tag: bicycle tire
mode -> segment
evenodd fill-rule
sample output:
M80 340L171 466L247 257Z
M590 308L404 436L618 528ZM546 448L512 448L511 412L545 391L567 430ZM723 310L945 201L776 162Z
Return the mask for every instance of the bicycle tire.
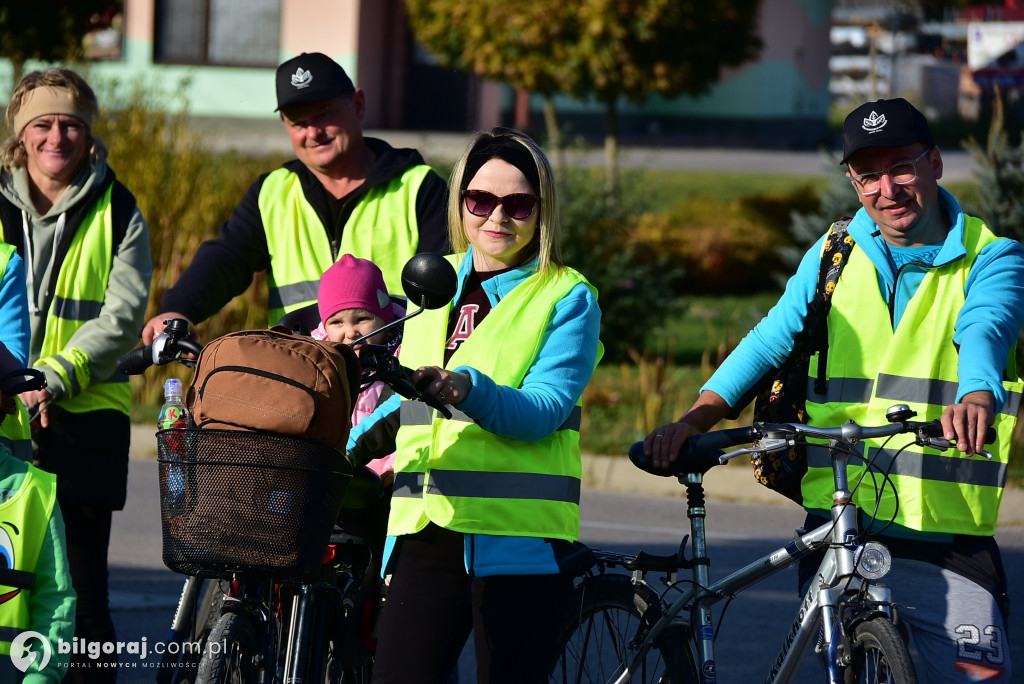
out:
M250 616L240 613L225 613L217 622L208 638L196 677L196 684L248 684L259 681L259 641L257 628Z
M870 684L890 682L894 684L916 684L917 679L907 647L891 620L884 615L878 615L855 625L850 636L850 644L852 659L845 673L845 684Z
M654 591L643 585L634 585L628 575L599 575L586 578L577 584L572 600L573 611L564 629L560 656L549 678L552 684L602 684L612 680L623 672L631 654L630 641L662 614L662 602ZM690 631L680 625L671 628L658 638L640 669L632 678L632 682L668 684L689 684L699 682L688 636Z

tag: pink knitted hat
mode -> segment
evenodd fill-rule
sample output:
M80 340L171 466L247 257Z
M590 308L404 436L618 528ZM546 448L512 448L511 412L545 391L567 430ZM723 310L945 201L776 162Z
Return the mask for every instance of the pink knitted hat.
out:
M318 307L322 322L339 311L346 309L364 309L379 317L386 323L393 322L395 316L381 270L371 261L345 254L322 275L318 295Z

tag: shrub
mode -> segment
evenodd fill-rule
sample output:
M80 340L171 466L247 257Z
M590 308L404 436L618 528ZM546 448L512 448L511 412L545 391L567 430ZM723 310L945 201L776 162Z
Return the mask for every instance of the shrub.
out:
M559 177L559 206L562 229L562 252L566 263L582 272L598 290L602 314L601 337L605 347L605 358L610 361L619 361L627 358L630 350L642 349L645 336L648 331L661 325L672 309L674 299L671 286L681 271L657 245L636 237L634 229L644 209L643 194L635 186L636 178L627 175L613 192L607 191L600 176L589 170L567 169Z
M725 202L705 198L675 205L669 212L645 215L637 221L636 238L654 244L682 267L683 274L674 285L676 293L732 293L759 292L773 287L772 273L780 268L773 256L773 246L785 246L791 244L786 228L786 218L792 205L808 207L817 204L816 193L810 189L801 189L791 193L767 193Z
M258 174L278 166L280 158L250 157L234 154L214 154L205 149L200 134L190 127L187 106L176 110L165 101L173 96L156 86L140 81L129 83L111 81L94 83L103 111L94 128L110 150L109 162L120 180L132 191L149 226L154 268L147 318L159 313L160 298L178 279L202 241L213 237ZM233 330L266 326L266 292L262 277L257 275L255 285L198 328L200 341L208 341ZM163 380L171 376L188 378L187 371L176 364L149 371L143 376L133 379L133 401L146 407L161 402Z

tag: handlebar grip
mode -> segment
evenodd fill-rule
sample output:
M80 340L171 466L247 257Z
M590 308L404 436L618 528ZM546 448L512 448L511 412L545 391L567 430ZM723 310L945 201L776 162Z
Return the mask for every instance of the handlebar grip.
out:
M134 375L141 374L153 364L152 355L152 345L147 345L132 350L126 354L117 359L116 368L117 372L123 375Z
M178 350L192 354L197 357L199 356L203 349L202 345L195 341L190 339L179 339L176 343Z
M33 590L36 580L36 575L32 572L20 570L3 568L5 569L0 569L0 586L7 586L20 589Z
M758 430L752 426L724 429L690 436L683 448L682 454L702 452L724 449L753 442L761 436Z
M685 445L678 458L666 469L655 468L652 461L644 453L642 440L633 444L629 450L629 458L634 465L645 472L663 477L674 476L684 473L705 473L713 467L721 464L719 459L724 452L718 449L706 450L698 452L690 450Z

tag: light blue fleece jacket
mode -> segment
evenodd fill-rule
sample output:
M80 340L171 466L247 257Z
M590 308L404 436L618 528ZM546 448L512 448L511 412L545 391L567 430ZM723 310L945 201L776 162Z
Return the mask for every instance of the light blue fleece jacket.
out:
M17 253L13 253L0 280L0 340L24 367L28 366L30 334L26 277L23 261Z
M984 390L993 392L998 412L1007 398L1001 380L1009 354L1024 321L1024 246L1012 239L1000 239L986 246L976 259L965 285L965 303L957 318L953 340L959 346L957 402L970 392ZM756 380L785 360L792 350L795 335L802 327L817 284L824 235L804 256L778 303L727 358L702 389L716 392L733 407ZM900 250L887 244L876 225L862 207L847 227L858 248L863 250L877 270L879 294L889 303L891 321L864 321L865 326L898 325L908 302L916 291L927 270L964 257L966 252L963 242L965 215L951 194L939 187L939 197L952 221L952 227L944 242L931 248L911 248ZM913 261L925 255L929 256L925 264Z
M587 286L580 284L572 289L555 307L554 313L546 328L538 354L519 388L500 385L474 368L462 366L450 370L470 373L472 388L466 398L456 406L486 430L507 438L529 442L541 440L553 433L569 416L591 377L598 357L600 321L601 315L596 296ZM478 576L551 574L559 571L554 545L543 539L535 538L466 534L465 550L467 571ZM394 433L385 429L386 435L382 440L379 429L385 421L396 425L401 398L396 394L352 429L348 444L349 456L359 464L394 450ZM520 267L486 280L482 285L493 309L499 306L503 298L535 272L538 263L536 259ZM454 301L459 301L472 267L471 249L459 265L458 288ZM384 568L394 546L395 538L388 538ZM403 345L416 344L416 340L405 338Z

